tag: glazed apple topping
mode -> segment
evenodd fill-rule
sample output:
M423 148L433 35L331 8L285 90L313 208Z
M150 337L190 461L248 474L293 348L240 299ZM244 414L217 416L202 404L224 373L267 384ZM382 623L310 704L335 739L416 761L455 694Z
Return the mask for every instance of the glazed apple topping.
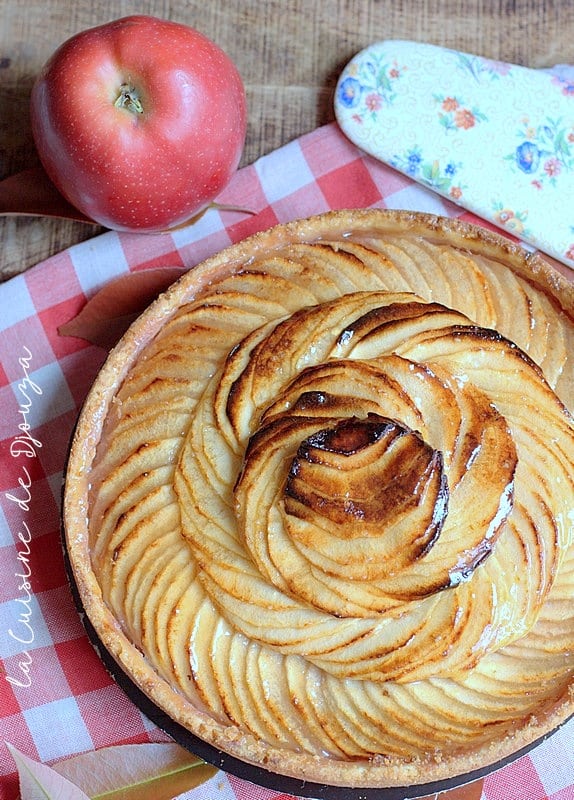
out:
M296 243L255 255L228 275L216 279L173 314L131 369L109 414L90 480L91 559L106 604L148 661L193 707L277 747L345 760L385 753L408 759L426 757L429 740L442 753L458 752L500 736L550 702L570 678L565 656L574 646L573 588L574 426L566 406L572 399L572 327L547 296L494 260L420 236L363 234L320 244Z

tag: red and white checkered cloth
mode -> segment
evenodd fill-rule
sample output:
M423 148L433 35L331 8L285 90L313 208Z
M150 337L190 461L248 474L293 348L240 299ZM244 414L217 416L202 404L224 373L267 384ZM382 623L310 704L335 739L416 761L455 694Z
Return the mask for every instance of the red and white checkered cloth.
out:
M6 740L34 759L50 763L84 751L127 742L161 741L166 738L125 696L111 679L89 643L73 603L64 568L60 538L60 492L68 442L82 401L106 355L102 350L77 339L59 337L57 327L74 316L93 293L113 277L131 271L166 265L192 266L227 245L274 224L335 208L372 206L418 210L473 219L468 214L355 148L333 123L312 132L240 170L218 201L255 210L255 216L210 210L193 227L158 236L106 233L57 255L0 286L0 659L0 769L0 799L11 800L18 795L15 766L4 744ZM485 779L482 800L574 800L574 725L572 721L522 759ZM184 796L196 800L283 800L289 797L219 772L211 781Z

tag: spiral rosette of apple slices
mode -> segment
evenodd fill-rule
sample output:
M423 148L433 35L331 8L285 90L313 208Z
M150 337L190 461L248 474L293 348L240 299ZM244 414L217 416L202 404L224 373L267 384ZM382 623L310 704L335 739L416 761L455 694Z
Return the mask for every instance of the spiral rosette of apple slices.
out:
M112 354L83 412L67 493L67 536L84 603L103 641L138 683L170 716L222 750L286 774L347 785L387 785L389 762L404 785L429 780L429 763L441 777L493 760L493 753L507 755L533 736L572 692L574 637L574 421L573 325L549 278L542 289L533 275L506 265L508 252L479 235L381 212L354 213L264 234L197 268L156 304ZM482 748L481 760L455 761Z
M571 510L574 439L570 417L537 368L521 350L494 331L478 327L460 313L405 293L357 292L301 310L279 322L260 326L237 345L200 397L174 476L184 535L199 566L201 581L211 601L230 625L251 640L287 655L298 655L335 677L400 682L463 674L484 656L523 636L536 622L572 533L564 522ZM533 570L521 571L519 553L535 553Z

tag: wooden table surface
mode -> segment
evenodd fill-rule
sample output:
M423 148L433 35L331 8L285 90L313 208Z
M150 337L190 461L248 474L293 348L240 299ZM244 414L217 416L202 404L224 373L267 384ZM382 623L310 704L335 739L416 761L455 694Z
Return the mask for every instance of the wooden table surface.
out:
M496 59L540 68L558 63L574 63L574 2L570 0L239 0L185 0L175 4L165 0L142 0L138 5L120 0L0 0L0 179L38 163L30 131L28 106L31 87L41 66L60 43L78 31L126 14L145 13L173 19L194 26L219 44L237 64L246 87L249 110L248 131L242 164L247 164L304 133L333 120L332 100L334 87L341 70L354 54L373 42L391 38L411 39L454 48ZM0 219L0 280L4 280L68 246L99 233L101 228L67 221L12 217Z

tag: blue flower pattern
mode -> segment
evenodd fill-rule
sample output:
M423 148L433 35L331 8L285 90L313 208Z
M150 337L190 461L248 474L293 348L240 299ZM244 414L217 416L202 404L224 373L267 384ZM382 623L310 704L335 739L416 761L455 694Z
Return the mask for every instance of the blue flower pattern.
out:
M439 161L425 162L420 147L416 147L409 150L403 155L396 155L389 161L390 165L426 185L457 200L461 197L464 187L460 185L454 186L453 182L462 164L449 161L442 169Z
M376 45L367 49L348 65L337 88L336 103L347 110L346 123L356 134L355 142L407 176L490 219L510 233L538 246L546 235L540 228L540 219L545 219L560 199L556 194L546 194L547 202L540 193L563 187L568 207L574 169L574 119L569 106L564 108L564 98L574 103L574 67L555 68L548 73L546 93L560 99L560 103L544 105L539 102L544 89L541 80L535 83L537 94L531 107L525 98L525 108L531 112L533 119L504 116L491 100L493 83L508 83L509 90L526 83L521 67L463 53L427 46L401 42ZM480 207L476 206L476 187L481 185L476 166L483 160L476 129L484 127L483 137L491 136L490 126L498 144L492 150L499 163L500 179L492 189L493 196L480 195ZM569 208L565 219L560 206L557 215L560 233L554 232L552 246L559 241L559 250L548 250L574 265L574 241L570 240L569 224L572 214ZM413 104L418 101L424 110L417 129L409 131L404 143L397 134L403 99L409 114L413 114ZM451 68L452 82L432 84L424 74L425 65L435 78L439 70ZM416 93L415 77L420 71L428 102ZM428 112L433 101L437 116L434 121ZM389 138L385 139L385 125L390 118ZM546 110L551 105L558 109L552 117ZM440 62L435 73L433 59Z
M340 81L337 91L337 100L345 109L356 109L356 120L360 121L367 117L374 118L383 107L391 105L396 97L395 82L399 79L404 68L399 67L396 63L387 63L384 59L375 56L362 63L356 71L352 71Z
M339 99L343 106L347 108L353 108L357 106L361 99L362 88L360 83L356 78L348 77L342 81L339 87Z
M537 170L540 158L540 152L535 144L529 141L526 141L517 147L515 155L516 164L521 170L527 174L531 174Z
M538 189L542 189L546 185L556 186L563 174L574 171L574 126L567 126L562 119L555 119L547 118L543 123L537 126L530 125L528 119L523 120L523 125L517 133L520 143L512 154L508 154L504 159L511 163L511 168L516 168L528 176L533 176L532 184Z

